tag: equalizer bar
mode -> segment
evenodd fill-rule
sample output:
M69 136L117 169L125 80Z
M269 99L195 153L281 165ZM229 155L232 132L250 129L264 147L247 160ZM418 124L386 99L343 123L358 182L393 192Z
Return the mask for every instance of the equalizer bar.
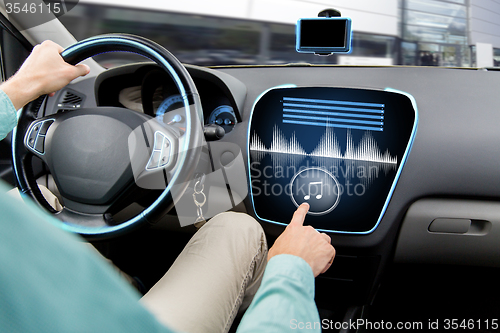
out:
M306 125L325 127L335 127L353 129L379 131L383 131L384 123L384 112L385 104L344 101L299 98L283 97L283 123Z

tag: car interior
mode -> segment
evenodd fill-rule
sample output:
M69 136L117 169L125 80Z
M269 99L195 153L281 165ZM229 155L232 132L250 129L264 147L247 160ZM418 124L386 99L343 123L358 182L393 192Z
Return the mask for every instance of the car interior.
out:
M64 47L63 57L70 63L86 62L92 73L71 83L51 97L44 96L23 109L17 129L0 143L0 177L58 218L68 231L80 234L119 268L142 281L147 291L166 271L202 222L226 210L252 215L265 229L269 248L288 224L297 206L306 201L311 207L305 223L329 235L337 253L330 269L316 278L315 297L321 319L337 323L360 320L413 323L404 329L428 328L431 322L458 319L457 329L469 329L468 320L475 322L474 331L497 331L500 311L500 200L500 133L498 129L500 73L493 68L458 68L395 66L357 66L299 63L272 65L241 65L203 66L184 63L155 42L125 30L78 41L57 18L33 27L0 7L2 81L14 74L35 45L49 38ZM131 61L109 69L94 60L116 52L134 53ZM370 331L374 329L337 326L322 331L343 332ZM235 332L240 316L231 329Z

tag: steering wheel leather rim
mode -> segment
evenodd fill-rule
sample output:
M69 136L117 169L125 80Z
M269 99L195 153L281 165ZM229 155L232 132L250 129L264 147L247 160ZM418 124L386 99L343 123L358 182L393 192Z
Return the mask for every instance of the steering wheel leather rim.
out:
M61 54L64 60L73 65L98 54L110 52L132 52L146 57L155 62L171 76L184 101L186 120L186 129L183 149L179 152L174 174L166 187L158 198L140 214L133 218L120 224L97 228L87 227L62 221L61 228L81 235L90 240L99 240L117 237L134 229L143 224L154 224L174 206L171 193L172 186L176 185L176 195L183 192L187 186L187 180L192 179L195 167L200 157L202 140L202 132L198 122L203 125L203 113L198 93L195 85L186 68L168 51L158 44L145 38L137 36L124 34L109 34L90 38L77 43L64 50ZM35 155L26 148L24 138L32 123L37 120L39 110L47 96L45 94L24 107L12 135L13 168L18 187L23 197L28 197L34 200L39 206L57 216L57 212L46 201L38 187L31 165L32 159ZM183 188L179 189L179 184L184 184Z

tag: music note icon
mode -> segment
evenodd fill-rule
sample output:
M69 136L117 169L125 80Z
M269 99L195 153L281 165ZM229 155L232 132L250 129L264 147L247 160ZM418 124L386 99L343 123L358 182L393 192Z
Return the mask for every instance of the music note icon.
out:
M311 197L311 186L315 186L318 185L320 186L320 193L316 195L316 199L318 200L322 198L323 194L323 182L321 181L319 182L313 182L309 183L308 188L308 195L304 196L304 200L308 201Z

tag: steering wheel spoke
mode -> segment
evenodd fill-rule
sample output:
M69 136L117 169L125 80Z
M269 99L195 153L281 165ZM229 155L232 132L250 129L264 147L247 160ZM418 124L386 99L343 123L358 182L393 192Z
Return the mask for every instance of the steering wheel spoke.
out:
M69 209L65 207L64 209L55 215L66 224L70 224L78 227L82 230L87 229L90 231L95 228L104 228L110 226L109 222L106 221L105 214L92 214L80 212L73 210Z

